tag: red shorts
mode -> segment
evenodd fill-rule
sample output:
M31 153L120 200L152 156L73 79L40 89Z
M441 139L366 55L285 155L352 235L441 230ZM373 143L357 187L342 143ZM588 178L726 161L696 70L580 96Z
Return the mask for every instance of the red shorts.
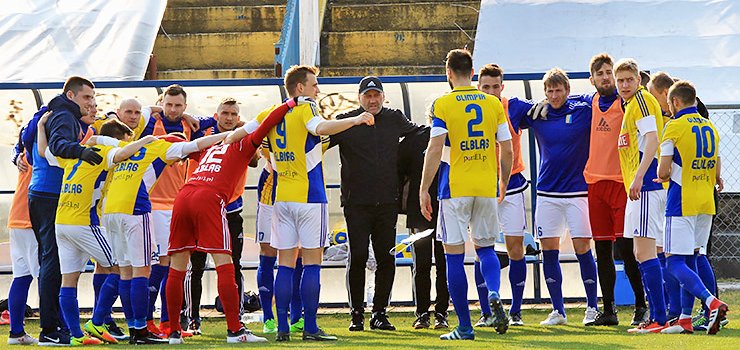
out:
M231 254L231 239L226 218L225 201L219 194L208 188L203 188L184 186L175 199L170 227L170 234L168 254L172 254L180 251L195 250L210 253L218 253Z
M618 237L623 237L624 220L627 197L624 184L620 182L608 180L604 180L596 183L588 185L588 196L589 216L593 239L597 241L602 240L609 240L613 241Z

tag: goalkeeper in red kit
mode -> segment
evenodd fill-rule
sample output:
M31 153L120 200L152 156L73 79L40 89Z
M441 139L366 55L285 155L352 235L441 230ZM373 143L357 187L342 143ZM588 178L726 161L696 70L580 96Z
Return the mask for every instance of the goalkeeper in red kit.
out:
M313 103L311 99L304 97L296 97L275 108L253 133L249 134L241 128L229 135L223 144L218 144L195 154L191 154L191 158L199 159L198 166L187 183L182 187L175 200L170 231L170 240L168 252L171 258L169 277L166 287L167 308L174 319L170 320L171 328L169 344L182 344L182 340L179 317L183 296L183 283L191 252L195 250L211 254L216 265L218 293L222 301L227 324L227 343L263 342L267 339L255 335L241 325L239 318L239 298L234 276L234 268L231 255L231 239L227 224L225 207L238 185L238 181L246 170L254 154L261 144L263 139L272 128L281 122L287 112L298 104Z

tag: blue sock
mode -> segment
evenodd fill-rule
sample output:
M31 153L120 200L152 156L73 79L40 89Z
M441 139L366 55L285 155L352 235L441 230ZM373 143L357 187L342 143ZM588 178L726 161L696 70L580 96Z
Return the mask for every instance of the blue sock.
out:
M480 302L481 314L490 316L492 313L488 301L488 289L482 274L480 266L480 262L476 260L474 264L475 280L478 297Z
M716 281L714 273L711 265L706 255L697 255L697 273L702 281L702 282L712 295L717 295L716 286ZM709 308L702 304L705 314L708 319Z
M105 282L105 281L108 276L108 274L96 273L93 276L93 282L92 280L93 285L94 295L94 305L97 305L97 301L100 294L101 287L102 287Z
M307 333L316 333L319 329L317 323L317 311L319 306L320 284L320 265L306 265L304 267L303 274L300 285L301 297L304 310L304 331Z
M298 322L302 316L303 312L303 307L301 297L301 282L303 271L302 259L299 257L296 262L296 266L293 273L293 284L292 295L290 305L290 323L294 324Z
M579 263L581 276L587 296L587 306L598 309L597 269L591 250L590 250L582 254L575 254Z
M460 331L467 332L472 331L472 325L470 317L470 313L467 296L468 292L468 284L466 274L464 267L464 254L445 254L446 258L447 272L448 288L459 323L458 327Z
M643 264L638 262L638 268L640 272L641 277L643 286L645 293L649 311L649 319L654 321L655 317L655 310L654 305L651 299L651 294L649 291L649 287L646 281L648 279L647 278L641 266Z
M95 305L92 318L92 323L95 325L100 326L104 324L107 317L109 317L112 306L115 301L117 296L120 277L118 274L109 274L104 283L101 287L100 294Z
M155 309L155 305L157 298L159 294L161 283L164 275L169 268L168 266L164 266L157 264L153 264L151 267L151 271L150 276L148 280L149 285L148 286L149 295L146 320L153 320L153 313ZM163 310L167 307L162 307ZM163 302L162 305L166 305Z
M260 255L260 260L257 272L257 279L260 303L262 307L264 320L274 319L274 315L272 307L273 301L274 268L277 258L268 256Z
M10 333L13 335L17 335L25 333L24 324L25 311L27 302L29 289L34 277L30 275L14 278L11 284L8 297L8 305L10 320Z
M166 292L166 284L168 279L169 271L169 266L166 266L166 270L164 272L159 291L160 291L160 299L162 307L161 308L160 318L160 322L168 322L169 320L167 305Z
M698 275L687 266L686 261L686 255L673 255L667 258L669 272L673 274L679 282L683 288L690 292L694 296L700 299L704 302L712 295L707 288L706 289Z
M559 250L543 250L543 271L548 290L553 307L553 309L558 311L561 315L565 316L564 302L562 294L562 274L559 259Z
M131 280L125 280L121 279L119 282L119 294L121 301L122 306L127 323L128 328L134 328L134 323L133 308L131 302Z
M494 291L497 295L500 290L500 283L501 269L500 262L493 248L494 247L484 247L476 250L476 253L479 258L481 267L481 272L485 280L489 294Z
M639 267L643 273L645 283L647 287L651 305L654 311L654 321L661 325L665 324L667 320L663 286L663 281L662 270L658 258L654 258L643 262L639 266Z
M520 260L510 260L509 271L509 279L512 290L512 304L509 312L511 315L520 313L523 300L523 294L524 292L527 274L526 259L522 259Z
M681 313L685 315L692 315L695 297L685 288L681 288ZM688 268L695 273L697 272L696 263L696 255L685 255L685 261Z
M293 290L293 278L294 268L283 266L278 266L277 273L275 279L275 285L273 289L275 291L276 315L279 332L290 332L290 325L288 321L288 313L291 302L291 297Z
M73 287L62 287L60 290L59 299L59 303L62 314L70 331L71 336L78 338L83 337L84 335L80 327L80 319L78 302L77 297L77 289Z
M149 282L147 277L136 277L131 280L131 300L136 302L132 304L134 324L134 329L141 329L146 327L147 315L149 300L149 288L148 290Z
M672 274L668 272L665 253L658 253L658 258L660 262L664 280L664 288L667 296L668 312L668 319L671 319L680 316L682 301L682 290L683 290L678 282Z

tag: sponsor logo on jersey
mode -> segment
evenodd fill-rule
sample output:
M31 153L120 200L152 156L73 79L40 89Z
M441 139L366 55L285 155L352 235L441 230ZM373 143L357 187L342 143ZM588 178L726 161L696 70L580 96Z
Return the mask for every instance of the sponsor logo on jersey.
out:
M630 143L629 142L629 134L627 133L623 133L625 134L620 134L618 140L618 148L625 148L629 147Z
M598 124L596 128L597 131L606 132L610 132L611 130L610 126L608 124L604 118L602 117Z

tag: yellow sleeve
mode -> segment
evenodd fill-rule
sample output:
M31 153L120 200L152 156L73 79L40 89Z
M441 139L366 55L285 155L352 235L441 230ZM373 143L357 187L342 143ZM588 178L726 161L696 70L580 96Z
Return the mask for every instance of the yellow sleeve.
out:
M661 139L661 143L665 141L670 140L675 144L681 135L681 129L679 123L676 121L672 121L667 124L666 125Z
M134 139L138 140L141 136L146 126L147 122L147 121L143 115L142 115L138 124L136 128L133 130L134 134Z
M308 104L309 108L303 107L301 110L303 123L306 124L311 120L314 118L319 117L317 118L322 118L320 113L314 104Z

